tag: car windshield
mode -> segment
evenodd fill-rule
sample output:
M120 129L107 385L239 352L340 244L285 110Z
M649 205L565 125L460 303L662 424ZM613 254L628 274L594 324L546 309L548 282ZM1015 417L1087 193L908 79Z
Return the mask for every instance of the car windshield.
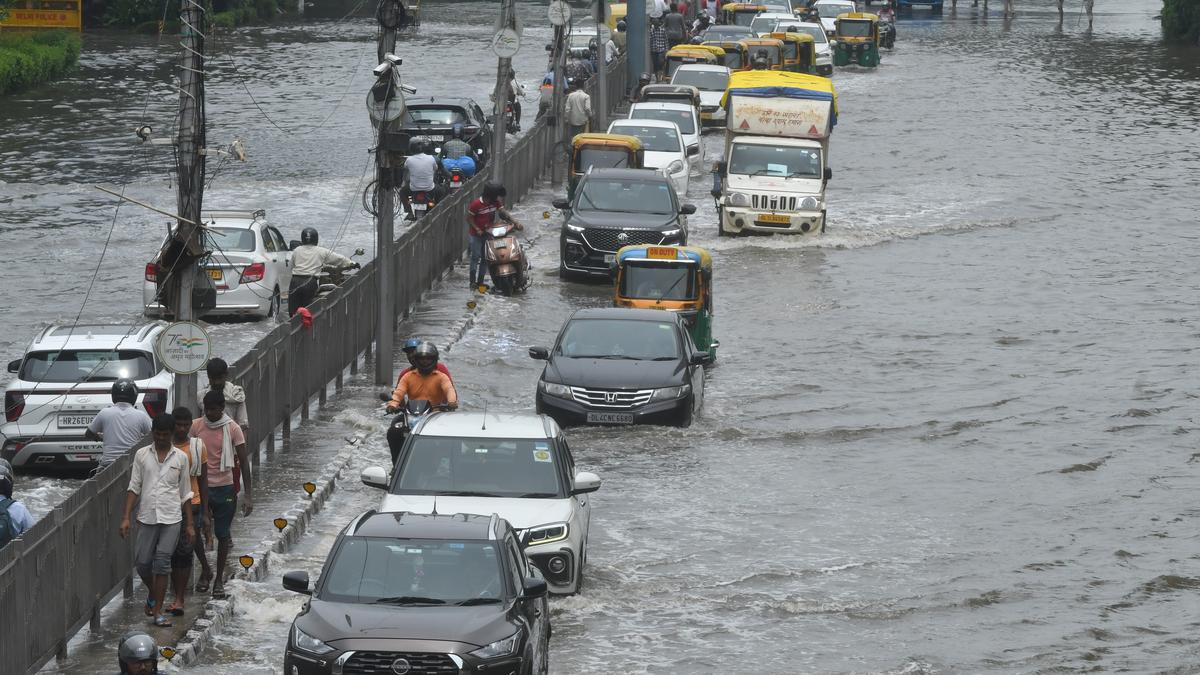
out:
M136 350L64 350L59 352L29 352L21 365L19 376L22 380L37 382L52 382L65 383L114 381L125 378L142 381L155 375L153 360L148 352Z
M705 41L719 41L724 40L735 41L752 35L748 27L723 25L710 27L703 35Z
M818 178L822 175L821 151L817 148L762 145L757 144L735 143L732 149L728 172L732 174L756 176L761 175L781 177Z
M621 277L620 296L638 299L691 300L696 298L695 277L695 265L683 263L665 263L650 261L639 261L628 263Z
M655 152L682 152L682 147L679 134L673 129L668 127L650 126L645 126L633 124L617 124L612 126L611 133L616 133L634 136L640 139L645 150Z
M215 252L252 252L256 250L256 238L253 230L238 228L215 227L209 229L206 233L208 241Z
M870 21L841 20L838 25L838 34L844 37L871 37L872 33L872 25Z
M408 107L405 114L403 124L408 125L427 125L448 126L458 123L464 123L467 119L459 108L422 108Z
M579 173L584 173L592 167L603 168L629 168L629 151L624 149L604 147L585 147L579 150L578 163L576 169Z
M449 605L479 598L499 601L505 596L498 542L486 541L423 540L373 537L345 537L322 574L319 599L334 602L391 605Z
M846 13L850 13L856 11L854 3L818 2L814 6L817 10L820 17L824 19L835 19L839 14Z
M490 497L527 498L539 497L562 498L566 496L559 472L558 461L548 439L520 439L418 436L406 451L392 491L397 494L484 496Z
M671 360L679 358L680 350L675 328L672 323L654 321L610 319L574 319L565 328L558 344L559 353L568 358L588 358L642 360Z
M630 119L650 119L673 122L677 124L681 133L687 135L696 133L694 114L691 110L676 110L652 108L637 106L630 112Z
M760 35L771 32L779 19L771 17L760 17L755 18L751 23L750 28L751 32Z
M674 214L676 210L671 195L669 182L665 179L658 181L603 179L591 179L585 181L575 207L583 211L597 211L639 213Z
M682 68L674 74L671 83L673 84L694 86L703 91L723 91L727 88L729 77L728 71L720 70L691 70Z
M809 35L813 37L815 43L820 44L825 44L827 40L824 30L817 26L810 24L800 25L802 24L788 24L779 26L778 30L789 32L794 32Z
M758 12L754 11L740 11L734 13L733 21L734 25L746 27L749 27Z

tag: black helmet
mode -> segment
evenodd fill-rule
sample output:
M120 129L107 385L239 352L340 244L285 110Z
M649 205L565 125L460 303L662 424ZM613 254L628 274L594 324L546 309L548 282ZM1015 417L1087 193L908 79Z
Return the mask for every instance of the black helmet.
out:
M122 674L129 672L128 664L135 662L150 660L154 661L156 670L158 653L155 641L147 634L139 630L128 633L120 640L118 650L118 659Z
M301 237L301 245L317 245L319 240L319 235L317 230L312 227L307 227L302 230Z
M117 403L124 402L132 405L136 403L139 391L134 381L127 379L119 379L112 385L111 396L113 403Z
M651 73L642 73L638 80L640 84L647 84L651 82L652 78Z
M618 32L625 32L627 28L626 20L621 19L616 22L616 28Z
M438 351L435 345L427 341L421 343L416 349L413 354L413 362L418 371L424 375L428 375L435 371L438 361Z
M462 123L454 123L452 127L451 133L453 138L462 139L464 131Z
M10 463L6 460L0 459L0 497L11 498L15 480L13 470Z
M502 184L490 181L484 184L482 192L482 198L486 201L495 201L495 200L506 196L506 189Z

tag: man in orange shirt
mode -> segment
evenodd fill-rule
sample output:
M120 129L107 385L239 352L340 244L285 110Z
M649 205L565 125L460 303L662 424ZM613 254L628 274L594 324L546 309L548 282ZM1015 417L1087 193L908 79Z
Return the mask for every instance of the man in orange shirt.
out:
M411 360L415 368L402 375L387 406L387 413L395 413L401 410L407 400L414 401L425 400L433 407L456 408L458 403L457 395L453 383L446 374L438 370L438 352L436 347L428 342L422 342L414 351ZM400 414L390 424L387 431L387 438L393 463L395 464L409 431L408 415Z

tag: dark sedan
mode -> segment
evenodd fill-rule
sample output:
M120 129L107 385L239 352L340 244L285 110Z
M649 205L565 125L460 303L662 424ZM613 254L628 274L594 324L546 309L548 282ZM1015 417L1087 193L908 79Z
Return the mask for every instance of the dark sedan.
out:
M627 245L687 245L687 217L697 209L691 204L681 204L669 178L658 171L643 169L592 168L576 187L574 202L559 198L552 204L566 213L560 236L560 277L590 277L608 279L617 249Z
M438 147L451 137L454 125L459 124L463 129L463 139L470 144L473 150L482 152L477 161L480 169L485 163L491 144L492 127L482 109L472 99L442 99L434 98L422 99L408 98L406 111L401 119L401 133L408 136L410 144L413 140L423 139ZM405 147L405 155L409 152Z
M551 416L561 425L578 424L668 424L688 426L703 402L704 366L712 362L711 356L695 347L680 316L664 310L607 308L578 310L564 325L553 348L531 347L530 356L547 362L537 386L536 399L537 412Z

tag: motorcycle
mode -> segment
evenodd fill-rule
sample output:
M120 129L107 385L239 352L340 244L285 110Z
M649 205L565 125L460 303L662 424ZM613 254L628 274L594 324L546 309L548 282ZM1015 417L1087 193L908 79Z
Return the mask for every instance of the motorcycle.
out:
M516 292L524 290L529 284L529 265L520 242L512 233L515 228L511 223L494 227L489 232L489 237L485 245L484 258L494 285L504 295L511 295Z
M506 103L504 113L505 127L506 131L510 134L516 133L520 129L516 121L512 101Z
M879 24L880 46L890 50L894 48L896 37L896 30L894 18L894 14L890 11L881 11L879 16L880 20Z
M359 268L357 262L353 266L345 267L326 265L322 267L318 280L318 288L316 297L320 298L330 293L343 284L349 276L349 272ZM349 257L353 258L365 255L365 250L362 248L357 248L354 253Z
M387 438L393 466L395 466L406 439L421 420L436 411L445 411L451 409L447 406L432 406L429 400L411 399L406 401L404 407L392 420L388 427ZM390 402L390 395L381 393L379 398Z
M447 185L448 190L452 192L462 188L466 180L465 174L462 169L454 168L449 170L449 177Z
M412 191L411 198L412 216L414 220L418 220L425 215L435 207L438 201L437 194L438 191L436 187L432 190L428 190Z

